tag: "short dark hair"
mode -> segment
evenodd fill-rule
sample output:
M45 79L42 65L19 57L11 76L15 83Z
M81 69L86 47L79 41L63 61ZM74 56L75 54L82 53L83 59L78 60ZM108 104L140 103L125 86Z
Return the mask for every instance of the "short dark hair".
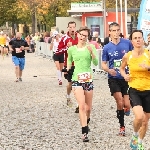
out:
M89 35L88 38L89 41L93 40L92 39L92 35Z
M111 29L111 27L116 26L120 27L120 25L116 22L112 22L109 26L109 32Z
M61 33L64 34L64 30L61 30Z
M136 30L138 29L135 30L130 34L129 39L132 40L133 34L136 32L140 32L142 35L143 37L143 31L141 30Z
M76 22L72 21L68 22L68 28L70 24L75 24L76 27Z
M88 37L90 34L90 29L86 26L82 26L84 27L79 27L81 28L77 31L80 33L82 31L87 31L88 33Z

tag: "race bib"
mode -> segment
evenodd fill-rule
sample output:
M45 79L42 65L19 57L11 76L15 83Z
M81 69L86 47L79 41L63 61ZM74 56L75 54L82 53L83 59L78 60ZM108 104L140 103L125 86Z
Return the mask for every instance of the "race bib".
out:
M114 69L120 69L121 63L122 63L122 59L118 60L114 60Z
M21 52L20 48L14 48L16 49L16 53L21 53L22 51Z
M79 83L92 82L92 80L91 73L89 72L86 72L78 74L78 81Z

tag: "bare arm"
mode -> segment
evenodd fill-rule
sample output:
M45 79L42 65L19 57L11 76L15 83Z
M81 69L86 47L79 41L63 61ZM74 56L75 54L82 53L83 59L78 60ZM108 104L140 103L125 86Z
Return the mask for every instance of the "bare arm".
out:
M24 50L29 50L29 47L24 47Z
M102 61L102 69L107 72L109 72L109 69L107 65L107 61Z
M72 48L74 47L70 47L67 52L68 53L67 64L67 70L71 69L73 59L72 56Z
M52 38L52 40L50 44L50 50L53 50L54 42L54 38Z
M50 50L53 50L53 43L50 43Z
M13 51L12 45L9 45L9 50L12 51Z
M107 65L107 61L102 61L102 66L103 70L109 73L110 75L115 76L117 75L117 73L115 69L109 69Z
M122 62L120 68L120 73L124 78L127 82L128 81L130 80L129 74L126 74L125 69L125 68L127 65L127 55L126 53L122 59Z
M29 46L27 42L26 41L24 46L21 46L21 49L24 50L29 50Z

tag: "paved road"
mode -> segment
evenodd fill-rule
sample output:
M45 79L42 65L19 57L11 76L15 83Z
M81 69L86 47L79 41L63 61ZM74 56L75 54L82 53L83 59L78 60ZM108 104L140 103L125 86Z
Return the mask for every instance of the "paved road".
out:
M27 54L26 66L23 77L23 83L15 83L14 69L11 61L11 57L5 58L4 60L0 57L0 128L0 150L71 150L130 150L129 145L130 139L132 132L132 126L133 114L129 117L125 117L126 125L126 129L127 137L120 137L116 136L119 126L115 111L116 109L115 103L109 92L107 84L107 80L99 75L95 75L94 84L95 84L93 104L93 107L90 126L91 130L89 134L90 143L83 143L81 140L81 127L80 127L78 114L74 113L76 102L73 95L72 96L74 103L73 108L68 108L66 105L66 101L65 97L66 91L65 87L67 82L65 80L62 87L58 86L55 67L53 62L38 56L36 58L34 54ZM150 147L150 132L149 130L144 142L146 150Z

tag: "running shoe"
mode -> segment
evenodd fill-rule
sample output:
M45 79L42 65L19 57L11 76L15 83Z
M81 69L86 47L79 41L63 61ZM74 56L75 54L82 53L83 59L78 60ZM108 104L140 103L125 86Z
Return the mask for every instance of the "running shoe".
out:
M118 135L121 136L125 136L125 127L120 127L120 130Z
M71 98L67 98L67 106L72 107L73 104L72 103Z
M22 82L22 78L18 78L20 79L18 80Z
M138 137L134 136L133 134L132 137L130 144L130 148L133 150L137 150L138 142Z
M89 142L88 136L85 132L82 136L83 143L84 142Z
M79 113L79 106L78 106L75 111L75 113Z
M15 82L19 82L19 81L18 77L15 81Z
M59 81L59 85L62 85L62 81L60 79Z
M144 150L144 147L142 143L137 145L137 150Z

